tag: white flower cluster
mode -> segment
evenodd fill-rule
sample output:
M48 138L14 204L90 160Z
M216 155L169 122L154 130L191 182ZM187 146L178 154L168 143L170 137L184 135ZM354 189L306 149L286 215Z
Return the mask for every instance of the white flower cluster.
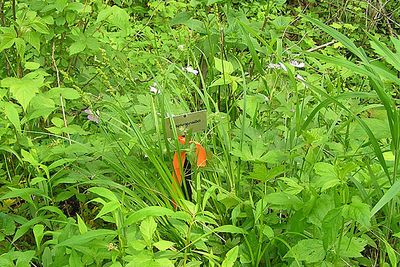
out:
M150 93L155 94L159 94L162 92L157 88L157 84L155 81L152 86L149 87L149 89Z
M195 74L193 75L198 75L199 71L195 69L191 66L186 66L188 67L183 67L182 70L187 72L190 73Z
M287 67L281 62L280 62L276 64L274 63L270 63L268 66L269 69L280 69L286 72L287 72ZM293 60L289 62L289 64L296 68L300 68L301 69L305 67L305 63L304 62L300 62L295 60ZM305 81L304 77L303 77L299 74L297 74L296 77L296 79L300 81L305 85Z

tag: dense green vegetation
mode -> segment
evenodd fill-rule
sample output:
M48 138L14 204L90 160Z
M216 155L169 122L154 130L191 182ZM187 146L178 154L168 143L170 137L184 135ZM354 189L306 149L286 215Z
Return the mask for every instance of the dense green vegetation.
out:
M230 266L398 266L400 259L400 171L400 78L400 4L396 1L366 0L280 0L248 1L226 0L0 0L0 266ZM167 138L164 123L166 116L207 109L208 121L207 130L185 136L206 148L207 162L205 167L196 167L195 143L181 145L174 130L174 138ZM185 151L191 164L192 198L185 197L187 189L175 190L172 161L175 151Z

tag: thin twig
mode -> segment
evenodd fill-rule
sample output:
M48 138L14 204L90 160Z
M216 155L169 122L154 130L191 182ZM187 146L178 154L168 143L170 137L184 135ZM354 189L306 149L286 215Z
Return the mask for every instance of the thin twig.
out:
M60 77L59 72L55 58L55 40L53 41L52 50L52 62L54 67L56 71L57 85L58 88L60 88ZM61 93L60 95L60 100L62 111L63 119L65 128L66 127L68 127L68 125L66 117L64 103L63 98ZM67 133L68 141L69 139L69 144L72 144L71 139L69 133Z
M335 40L333 40L329 42L315 47L308 49L307 52L311 52L316 51L320 49L324 48L333 44L337 41Z

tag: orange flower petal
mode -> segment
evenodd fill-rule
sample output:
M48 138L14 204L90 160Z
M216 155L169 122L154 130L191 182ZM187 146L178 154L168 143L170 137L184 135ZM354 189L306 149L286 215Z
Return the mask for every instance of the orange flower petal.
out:
M199 167L205 167L206 165L206 151L204 147L203 147L198 143L196 143L196 147L197 165Z

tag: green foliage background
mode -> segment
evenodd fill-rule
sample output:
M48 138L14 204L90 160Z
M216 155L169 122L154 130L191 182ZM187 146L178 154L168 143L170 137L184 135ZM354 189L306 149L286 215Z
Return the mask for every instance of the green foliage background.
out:
M400 259L399 165L400 149L399 73L400 69L400 4L395 1L367 0L276 0L254 1L217 0L166 1L114 0L0 0L0 174L0 266L314 266L397 266ZM186 137L202 144L207 150L207 167L195 167L195 145L180 145L176 137L167 139L164 129L164 117L204 109L208 112L208 128L203 132L191 133ZM193 199L184 199L186 189L174 190L172 175L172 159L175 151L186 151L191 164Z

